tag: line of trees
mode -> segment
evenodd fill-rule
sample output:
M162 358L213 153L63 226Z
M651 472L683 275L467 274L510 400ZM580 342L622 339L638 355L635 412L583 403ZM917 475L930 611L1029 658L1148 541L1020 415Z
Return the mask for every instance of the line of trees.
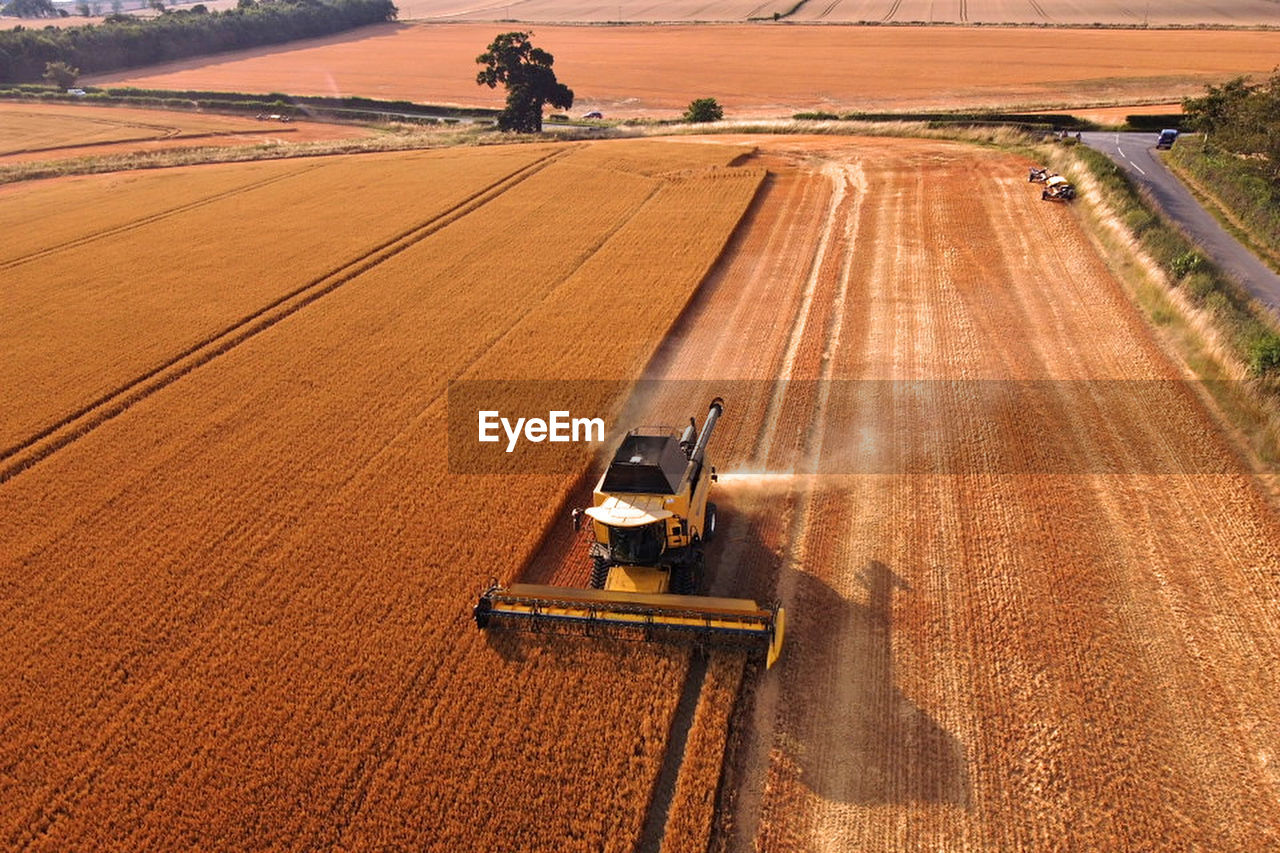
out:
M60 17L59 13L50 0L11 0L0 12L5 15L26 18L47 18Z
M103 72L208 54L331 34L369 24L393 20L398 12L392 0L279 0L259 2L240 0L239 7L223 12L169 12L148 20L113 14L102 25L0 31L0 83L37 82L45 74L47 64L61 62L87 73Z
M1280 190L1280 71L1266 81L1255 85L1242 76L1218 86L1208 86L1204 97L1185 99L1184 108L1190 127L1203 133L1207 153L1216 150L1235 155L1253 166L1253 171L1268 178L1276 188Z

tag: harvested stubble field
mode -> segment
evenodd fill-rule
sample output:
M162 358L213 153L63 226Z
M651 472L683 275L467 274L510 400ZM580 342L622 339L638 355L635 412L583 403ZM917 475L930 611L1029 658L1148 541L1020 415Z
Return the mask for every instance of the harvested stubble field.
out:
M929 24L1000 24L1158 26L1221 25L1236 26L1280 26L1280 10L1266 0L1234 0L1207 5L1199 0L1172 0L1149 7L1117 0L1053 0L1046 2L1011 3L1006 0L803 0L799 4L792 0L647 0L641 3L612 3L590 0L405 0L398 4L400 20L517 21L543 23L572 22L725 22L767 19L778 13L793 22L818 23Z
M535 42L555 55L557 76L576 91L575 110L602 109L608 117L678 115L695 96L715 95L732 117L788 115L798 110L888 110L1051 106L1167 100L1202 92L1204 83L1246 73L1265 75L1274 67L1280 48L1280 31L1159 31L942 28L778 27L757 25L581 27L547 25L536 28ZM393 24L370 27L342 36L297 43L285 49L257 49L94 77L93 82L158 88L357 95L472 106L501 106L503 93L475 85L475 56L494 37L494 24Z
M678 422L711 393L725 393L729 408L715 442L722 535L713 552L718 592L781 597L788 607L788 646L777 668L756 678L750 715L727 707L733 660L715 655L696 710L680 723L692 726L670 802L665 835L673 843L705 838L720 778L716 758L729 754L717 821L730 850L1273 848L1280 840L1277 773L1280 622L1275 615L1280 518L1177 365L1166 356L1070 210L1042 203L1026 183L1026 160L941 142L778 140L755 160L771 170L762 196L719 267L650 366L647 377L666 381L637 404L643 422ZM552 535L529 569L534 579L582 584L585 557L570 533ZM723 720L738 715L727 743Z
M101 106L28 103L0 103L0 163L61 158L139 150L158 150L195 144L249 145L278 140L300 142L365 136L370 132L365 128L310 122L298 122L284 125L235 116Z
M877 396L815 398L807 446L822 454L794 460L796 471L832 472L798 489L759 484L753 502L794 495L778 585L795 610L786 666L762 689L740 773L739 840L756 836L766 847L1003 849L1272 848L1280 837L1280 809L1275 798L1280 624L1275 615L1280 531L1276 512L1191 390L1170 381L1180 377L1074 220L1028 193L1023 162L915 146L894 156L874 156L868 146L828 155L853 169L845 210L832 206L839 237L826 251L835 298L812 303L833 308L804 320L825 326L824 359L805 369L808 376L864 380L947 380L937 390L960 416L937 423L908 386ZM984 403L993 380L1047 380L1043 410ZM786 456L764 460L764 469L791 470Z
M5 435L26 439L48 419L27 415L46 357L84 378L57 386L55 415L76 400L87 407L104 381L137 389L115 416L91 422L0 486L0 635L0 842L6 849L327 848L471 849L476 846L624 848L636 835L668 733L678 652L651 648L624 658L598 645L504 661L476 633L468 609L488 575L514 571L537 541L565 486L555 475L499 482L447 472L444 386L454 377L635 376L718 254L760 185L762 171L725 167L744 150L736 146L627 143L475 149L400 158L371 157L152 173L125 187L100 177L27 188L105 205L125 194L136 199L136 222L117 212L111 226L132 248L5 314L65 343L89 339L100 352L4 348L26 370L3 384L29 396L5 410ZM174 320L174 295L204 268L185 254L209 242L183 230L247 217L245 204L211 217L218 193L254 185L278 177L250 221L295 229L289 240L312 240L287 259L233 244L249 235L216 231L237 274L203 281L206 308ZM96 236L55 220L60 237L27 263L59 263ZM118 277L115 268L154 241L168 247L170 261ZM306 302L277 301L317 280L314 268L346 271ZM255 316L265 321L230 339L208 337L218 324ZM131 301L129 310L100 321L102 290ZM625 335L594 321L615 311L629 317ZM133 228L164 228L150 240L132 238ZM190 351L204 360L172 373Z

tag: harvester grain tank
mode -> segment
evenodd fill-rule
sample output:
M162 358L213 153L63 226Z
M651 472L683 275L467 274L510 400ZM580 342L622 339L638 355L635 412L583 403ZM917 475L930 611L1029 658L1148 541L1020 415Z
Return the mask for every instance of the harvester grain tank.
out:
M700 433L693 417L681 433L669 428L636 428L624 437L594 491L592 507L573 511L575 527L585 521L591 536L591 575L588 589L517 583L505 588L495 582L481 596L472 613L479 628L600 634L650 640L677 640L708 646L738 646L756 650L770 667L780 654L786 615L780 605L762 606L753 600L700 595L706 585L705 545L716 533L716 506L707 499L717 474L705 457L709 441L725 406L721 398L713 400Z

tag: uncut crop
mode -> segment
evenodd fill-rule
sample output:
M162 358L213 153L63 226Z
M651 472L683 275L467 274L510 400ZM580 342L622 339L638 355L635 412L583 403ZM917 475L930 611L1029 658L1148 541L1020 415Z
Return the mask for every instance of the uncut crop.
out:
M80 110L78 114L42 111L38 107L28 110L0 109L3 122L0 126L0 156L24 151L39 150L72 145L86 145L135 140L160 138L177 131L177 128L109 120L99 111Z
M249 131L259 133L266 129L262 124L246 117L111 107L104 108L73 104L7 102L0 104L0 158L20 152L49 151L70 147L111 145L124 142L161 139L172 139Z
M13 223L20 236L0 251L0 267L5 279L6 310L0 318L0 342L7 356L0 364L0 384L9 395L0 422L0 450L19 444L97 399L130 384L283 297L316 282L344 263L359 259L398 234L438 217L476 192L549 154L547 149L532 146L514 151L478 151L463 164L434 152L395 157L335 158L176 170L129 177L106 176L45 187L33 185L0 196L0 227Z
M666 823L662 844L666 850L706 850L710 842L718 788L725 751L725 738L743 675L743 661L739 655L722 653L712 656L691 725Z
M0 846L44 849L315 847L441 849L584 847L628 850L639 828L662 755L686 658L681 650L593 643L489 642L470 622L469 607L490 576L514 577L557 510L565 476L490 477L450 473L445 452L446 388L450 379L637 375L724 245L760 184L760 171L708 167L677 179L654 176L688 168L683 144L626 143L644 169L600 168L591 162L594 146L556 148L555 159L478 207L171 383L0 486L0 582L11 605L0 619L8 650L0 659ZM491 158L510 157L508 172L539 151L519 147L449 153L453 176L475 174ZM412 182L422 162L372 158L388 179ZM630 319L625 325L597 322L613 309ZM720 147L722 167L742 149ZM342 166L358 175L362 157Z

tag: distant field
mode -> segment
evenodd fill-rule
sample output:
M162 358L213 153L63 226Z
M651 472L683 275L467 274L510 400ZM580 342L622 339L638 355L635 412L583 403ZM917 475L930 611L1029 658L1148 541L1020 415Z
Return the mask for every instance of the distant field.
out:
M1122 124L1129 115L1151 115L1178 114L1182 112L1182 102L1171 102L1169 103L1086 108L1073 110L1072 114L1080 118L1104 124Z
M1280 25L1280 6L1269 0L1233 0L1210 4L1189 0L1176 0L1154 4L1116 0L1029 0L1020 3L1007 0L804 0L788 20L837 23L948 23L1088 25L1096 23L1127 26L1210 25ZM742 21L755 18L771 18L775 12L784 15L796 5L793 0L648 0L621 3L591 0L405 0L398 4L401 19L513 20L539 22L666 21Z
M610 116L667 116L679 113L695 96L716 96L733 117L787 114L802 109L850 110L930 109L960 107L1031 107L1175 100L1202 91L1203 84L1243 73L1268 74L1280 57L1280 31L1161 31L986 28L778 27L770 25L583 27L548 26L537 27L534 42L555 54L557 75L576 92L575 112L598 108ZM94 77L91 82L166 88L357 95L472 106L501 106L502 94L474 84L475 57L495 35L495 24L388 24L281 48L261 48Z
M248 117L90 105L7 102L0 104L0 161L59 158L87 154L113 153L137 147L166 147L202 139L217 138L223 143L259 143L271 137L298 141L367 135L367 129L300 121L287 125L260 122Z
M2 104L0 110L4 122L0 126L0 155L78 145L87 145L172 137L183 131L175 124L155 122L165 114L152 114L151 121L96 111L50 108L43 105Z
M1116 26L1280 26L1280 4L1267 0L1231 0L1210 4L1187 0L1174 0L1155 4L1117 0L905 0L805 0L785 20L809 23L890 23L1005 24L1083 26L1098 24ZM542 23L567 22L740 22L785 14L796 5L794 0L641 0L637 2L610 2L603 0L404 0L397 3L400 20L516 21ZM0 16L0 30L20 26L72 26L101 23L102 18L73 16L40 22ZM205 0L209 10L233 9L236 0ZM140 0L126 2L126 12L143 18L156 15L151 9L132 9ZM90 9L110 10L109 2L90 2Z

